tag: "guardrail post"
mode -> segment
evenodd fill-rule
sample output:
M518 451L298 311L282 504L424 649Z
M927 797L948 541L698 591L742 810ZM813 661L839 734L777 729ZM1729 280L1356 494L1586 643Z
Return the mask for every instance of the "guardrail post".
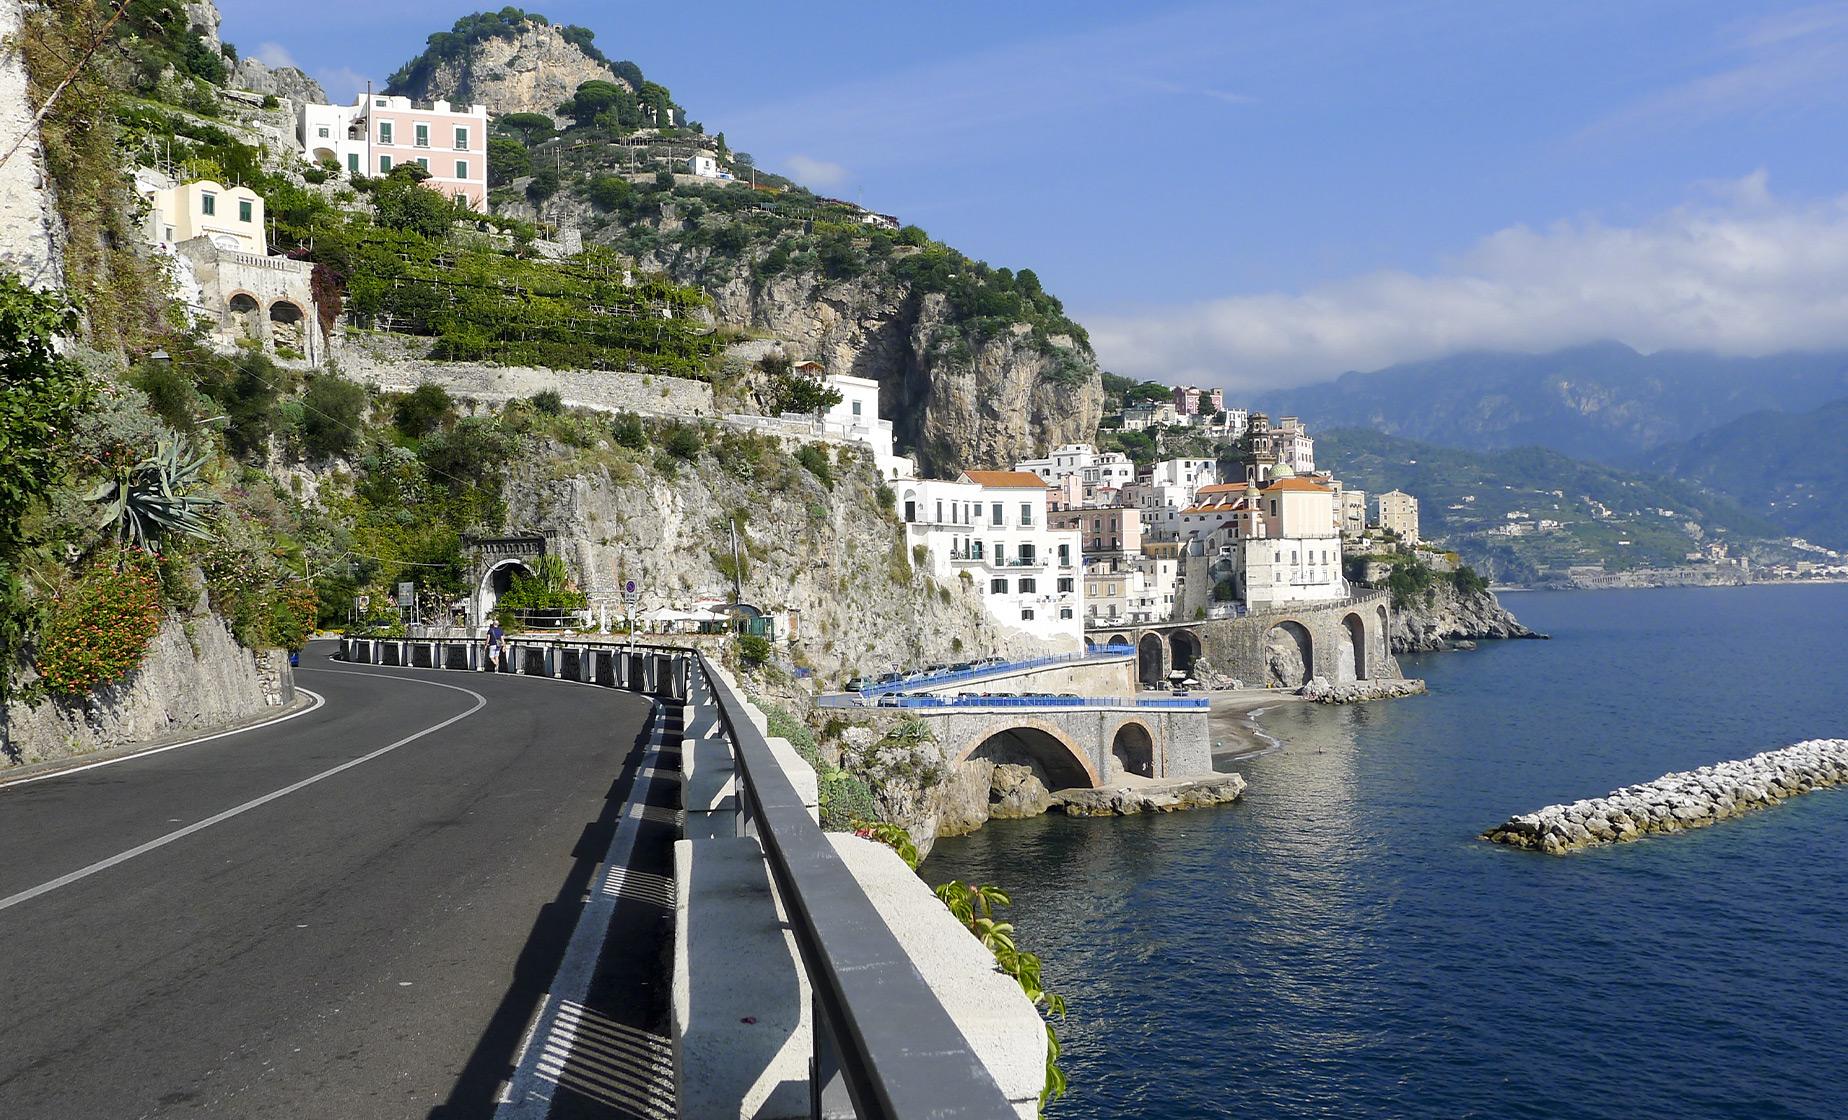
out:
M855 1111L841 1072L837 1045L824 1007L811 996L812 1052L810 1067L811 1102L810 1115L813 1120L822 1120L826 1117L853 1116Z

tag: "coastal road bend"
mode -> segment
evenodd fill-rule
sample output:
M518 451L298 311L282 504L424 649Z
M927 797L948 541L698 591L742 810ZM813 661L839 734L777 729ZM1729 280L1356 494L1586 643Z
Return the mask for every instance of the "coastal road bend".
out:
M522 1055L558 976L581 972L568 1013L605 1031L654 1040L667 1013L663 960L672 906L625 899L588 942L582 929L624 819L647 820L657 831L636 844L633 823L623 832L638 882L659 881L671 832L672 796L655 777L678 727L645 698L610 689L495 675L347 666L311 645L297 682L326 698L319 709L270 727L0 789L0 1117L19 1120L212 1114L257 1117L465 1117L495 1115ZM647 1115L629 1084L626 1093L568 1092L520 1115ZM622 1072L583 1067L577 1078L593 1088Z

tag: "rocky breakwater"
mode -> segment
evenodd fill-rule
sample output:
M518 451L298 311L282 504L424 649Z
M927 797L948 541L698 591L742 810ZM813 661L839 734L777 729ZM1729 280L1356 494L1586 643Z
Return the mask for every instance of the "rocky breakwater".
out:
M1589 846L1633 840L1645 835L1701 828L1812 790L1848 784L1848 739L1818 739L1686 772L1671 773L1648 783L1625 787L1602 797L1553 806L1512 818L1480 835L1483 840L1558 855Z
M1297 690L1297 695L1316 703L1327 704L1346 704L1382 699L1390 699L1427 693L1427 688L1423 679L1382 678L1336 683L1330 682L1327 678L1317 676Z

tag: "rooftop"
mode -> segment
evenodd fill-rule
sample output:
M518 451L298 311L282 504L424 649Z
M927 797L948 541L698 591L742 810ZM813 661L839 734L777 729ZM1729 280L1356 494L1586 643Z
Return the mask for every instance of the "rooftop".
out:
M1013 470L1001 471L967 470L962 473L967 480L985 488L1000 489L1027 489L1042 490L1046 489L1046 482L1037 475L1030 472Z

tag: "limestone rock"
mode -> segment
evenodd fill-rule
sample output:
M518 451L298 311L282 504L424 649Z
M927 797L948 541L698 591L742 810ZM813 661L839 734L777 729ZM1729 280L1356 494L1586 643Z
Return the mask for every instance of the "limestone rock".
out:
M292 101L296 103L328 104L328 96L319 83L298 68L290 66L271 67L255 57L244 55L237 60L229 80L233 87Z
M1033 767L1014 763L999 763L994 766L991 777L989 815L990 819L1015 819L1042 815L1053 802L1053 798Z
M407 87L390 87L389 92L423 101L442 99L463 105L484 104L493 116L521 112L556 113L560 104L571 99L580 83L601 79L629 89L629 82L617 77L607 64L595 60L564 38L558 27L528 21L515 36L483 39L456 58L437 59Z
M1343 704L1424 694L1428 689L1422 679L1379 678L1335 684L1318 675L1297 691L1299 696L1317 703L1328 704Z
M1202 778L1159 781L1115 788L1062 790L1052 795L1052 807L1068 815L1077 816L1135 815L1144 812L1165 812L1231 803L1242 796L1246 783L1239 774L1227 773Z
M1434 594L1429 602L1417 598L1392 610L1391 650L1394 654L1437 651L1449 648L1473 648L1473 641L1484 639L1543 638L1522 624L1500 602L1493 592L1487 590L1474 594L1461 594L1449 579L1438 579L1434 585Z

